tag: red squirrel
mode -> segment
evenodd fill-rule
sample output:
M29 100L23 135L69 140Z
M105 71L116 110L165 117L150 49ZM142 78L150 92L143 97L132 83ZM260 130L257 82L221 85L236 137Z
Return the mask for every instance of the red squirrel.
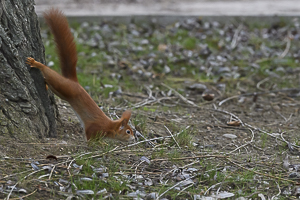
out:
M117 120L112 120L108 117L105 114L98 106L90 96L79 83L76 75L77 53L75 41L69 27L68 22L62 11L52 8L44 13L44 17L46 22L50 28L55 40L57 53L58 53L62 75L61 75L48 67L28 56L26 63L33 67L40 69L44 77L46 83L53 92L62 99L68 101L82 123L84 128L85 134L87 140L98 136L102 136L123 141L131 141L135 139L133 132L128 124L131 114L128 110L123 113L121 118Z

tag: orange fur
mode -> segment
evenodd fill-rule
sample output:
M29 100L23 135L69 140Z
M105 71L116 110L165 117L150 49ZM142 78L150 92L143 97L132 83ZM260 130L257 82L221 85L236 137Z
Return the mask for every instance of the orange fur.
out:
M60 10L56 9L49 9L44 15L46 22L49 26L56 42L57 52L59 56L62 75L61 75L43 64L36 61L32 58L27 58L27 64L40 69L45 79L45 81L49 88L59 97L69 102L84 126L86 139L88 140L97 136L102 136L120 140L123 141L129 141L134 140L134 135L132 130L128 124L131 115L131 111L125 111L120 119L116 120L112 120L105 115L105 114L78 82L76 72L77 54L75 41L71 32L66 18Z

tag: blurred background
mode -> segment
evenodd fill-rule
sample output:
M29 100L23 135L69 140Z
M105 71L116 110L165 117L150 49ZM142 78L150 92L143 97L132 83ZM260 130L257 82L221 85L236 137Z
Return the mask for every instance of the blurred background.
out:
M181 0L62 0L58 1L40 0L36 0L36 12L40 15L46 9L50 7L59 7L69 16L106 16L147 15L185 15L208 16L270 16L274 15L287 16L298 16L300 12L300 5L299 0L187 0L183 1Z

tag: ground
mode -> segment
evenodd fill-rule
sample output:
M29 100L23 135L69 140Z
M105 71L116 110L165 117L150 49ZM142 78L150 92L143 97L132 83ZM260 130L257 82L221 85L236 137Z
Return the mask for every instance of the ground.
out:
M250 21L220 22L193 18L163 26L153 22L149 24L121 24L109 22L85 22L72 25L73 32L76 37L79 60L77 68L79 81L88 92L109 117L115 118L128 108L132 110L131 124L136 133L137 139L136 143L128 144L110 140L98 140L84 143L81 126L68 103L56 98L60 115L57 138L43 138L31 143L21 143L8 139L6 147L2 151L6 156L1 158L0 173L0 198L57 199L95 198L124 199L140 198L147 199L174 199L237 198L241 199L254 198L265 198L282 199L299 197L299 175L297 171L299 160L299 56L298 47L300 43L298 22L287 19L270 24L262 22L258 24ZM47 28L42 27L42 34L46 50L47 65L58 70L53 41Z

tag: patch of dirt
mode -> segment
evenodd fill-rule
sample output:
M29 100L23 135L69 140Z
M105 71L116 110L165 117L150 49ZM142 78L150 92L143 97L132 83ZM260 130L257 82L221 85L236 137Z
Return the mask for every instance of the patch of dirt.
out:
M148 138L164 136L170 136L163 125L169 127L174 134L189 125L188 132L192 137L193 148L184 145L179 149L174 145L169 145L174 141L170 138L154 141L157 146L154 150L149 143L114 151L101 156L101 146L99 153L90 153L96 156L97 160L93 165L98 166L107 163L114 163L118 166L116 171L107 171L111 174L118 175L121 170L123 175L140 176L149 181L146 191L152 191L153 188L160 187L162 180L176 179L176 182L183 181L182 170L187 170L189 165L197 169L200 177L208 171L206 165L215 165L215 169L222 168L237 173L241 170L240 165L246 168L272 171L282 178L287 179L288 173L283 169L282 160L287 151L292 154L293 162L298 162L294 155L299 155L298 149L289 150L287 145L281 138L292 143L299 138L298 132L299 128L299 104L295 99L288 97L289 92L282 91L277 93L267 92L254 98L255 94L245 97L244 102L240 103L238 98L226 101L218 109L214 108L216 101L205 103L197 108L181 102L182 106L179 110L162 111L155 105L157 112L133 111L132 121L137 117L145 119L147 132L142 133ZM99 148L87 145L82 138L82 129L77 118L68 104L59 102L59 108L61 119L59 125L58 138L46 138L46 143L16 144L11 141L7 142L6 155L10 157L1 160L1 180L4 187L12 186L21 175L13 176L15 172L19 173L25 170L30 170L34 162L41 170L41 166L57 166L52 176L68 180L68 172L67 167L75 156L87 152L93 152ZM55 199L71 195L65 191L58 191L58 187L51 181L46 185L42 182L36 181L24 181L16 188L26 188L27 194L35 191L32 197L41 199L51 196ZM250 125L238 126L228 126L227 121L238 120L229 114L234 114L245 123ZM202 183L198 176L191 180L196 184L209 184L208 180ZM71 170L74 177L81 171L71 164ZM140 187L138 183L134 181L130 184L133 192ZM222 189L230 191L237 186L226 184ZM6 189L0 194L0 198L5 198L10 190ZM150 164L140 161L143 156L150 159ZM56 156L57 160L45 159L50 155ZM264 138L264 134L259 128L272 135ZM117 142L108 144L116 146L124 146ZM23 196L22 193L13 192L13 196ZM227 154L235 164L231 163L226 158ZM225 137L225 134L236 136L235 138ZM61 187L67 187L66 183L60 182ZM196 99L201 102L195 95L189 97ZM47 174L47 171L38 173L40 175ZM272 189L266 195L274 194ZM176 152L180 154L179 158L175 156ZM186 194L182 194L180 199L184 198ZM84 167L88 167L87 163L83 163ZM195 172L185 172L191 175ZM100 177L103 173L96 173ZM249 183L249 187L256 184ZM174 158L168 156L174 154ZM262 176L262 179L270 178ZM57 191L53 197L53 191ZM175 123L178 128L173 127ZM52 172L48 168L48 173ZM194 162L199 163L190 165Z

